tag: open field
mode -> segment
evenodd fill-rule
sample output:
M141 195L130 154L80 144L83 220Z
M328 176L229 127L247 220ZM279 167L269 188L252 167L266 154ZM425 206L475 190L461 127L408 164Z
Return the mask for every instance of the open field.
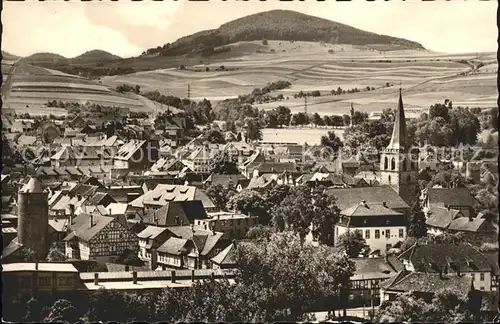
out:
M2 71L7 74L4 74L4 82L10 77L8 89L6 89L4 107L7 109L13 109L19 113L28 113L36 115L46 114L63 115L67 113L66 109L46 107L47 102L54 100L66 102L77 102L81 104L90 103L126 108L135 111L158 112L161 108L147 102L141 99L142 97L130 94L121 94L106 86L95 81L49 69L33 66L21 64L11 65L2 64Z
M308 111L323 114L339 114L348 113L351 101L357 110L370 112L396 106L399 84L404 90L405 107L426 109L432 104L448 98L452 100L455 106L460 105L487 107L495 106L497 98L496 81L497 64L494 53L446 54L412 50L404 50L380 51L366 46L362 47L302 42L270 41L267 47L257 42L242 42L231 45L233 58L228 53L220 54L228 56L226 60L220 59L216 63L187 66L186 70L167 68L119 76L102 77L102 83L113 87L123 83L140 85L143 92L157 90L164 94L186 97L189 84L191 92L191 98L197 100L205 98L216 101L232 98L251 92L256 87L262 87L272 81L285 80L292 82L292 87L272 94L282 93L288 99L280 102L266 103L256 106L263 109L272 109L280 105L285 105L295 112L304 110L304 99L293 99L293 94L302 91L318 90L322 92L322 97L308 98ZM334 96L329 94L330 90L340 87L344 89L363 89L369 86L377 90ZM486 65L472 73L471 61L480 61ZM222 65L229 71L214 71ZM393 86L386 88L382 86L390 82ZM328 53L329 49L335 53Z
M291 142L301 144L317 145L321 143L321 138L323 135L327 135L328 131L334 131L336 135L342 139L344 129L336 129L319 127L317 128L290 128L274 129L268 128L262 129L263 138L262 141L267 142Z

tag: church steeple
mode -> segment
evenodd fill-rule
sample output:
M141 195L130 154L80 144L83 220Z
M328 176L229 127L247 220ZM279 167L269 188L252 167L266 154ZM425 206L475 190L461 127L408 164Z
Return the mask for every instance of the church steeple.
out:
M402 91L400 87L399 92L399 98L398 107L395 115L395 119L393 131L391 140L387 148L393 150L407 150L409 146L407 135L405 114L404 113L404 109L402 97Z

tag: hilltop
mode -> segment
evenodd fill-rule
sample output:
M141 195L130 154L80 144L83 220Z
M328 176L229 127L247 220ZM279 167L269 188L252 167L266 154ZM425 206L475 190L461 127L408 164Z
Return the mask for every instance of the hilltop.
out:
M392 45L402 49L425 49L421 44L404 39L377 34L355 28L347 25L289 10L272 10L251 15L231 21L222 25L218 29L202 31L179 39L173 43L149 49L142 54L158 54L168 56L182 55L196 52L209 55L219 47L242 41L271 40L318 42L334 44L367 45Z
M99 50L91 50L73 58L67 58L61 55L53 53L37 53L29 56L22 59L23 63L30 64L47 67L51 67L55 65L82 65L104 63L112 61L121 60L121 57L117 56L105 51Z
M2 58L3 60L8 61L13 61L18 59L19 57L17 56L2 50L1 52Z

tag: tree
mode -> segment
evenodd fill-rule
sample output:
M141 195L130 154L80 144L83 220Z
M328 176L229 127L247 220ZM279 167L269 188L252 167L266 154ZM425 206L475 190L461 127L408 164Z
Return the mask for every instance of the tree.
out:
M346 288L350 277L354 271L354 264L344 255L336 253L324 246L316 248L308 244L302 244L301 240L295 233L289 232L271 234L270 240L238 245L235 258L240 272L238 282L250 292L251 300L256 296L267 311L264 322L279 321L299 321L304 320L304 313L309 310L315 301L328 297L335 296L340 288Z
M212 173L221 174L238 174L240 173L237 166L236 159L234 156L230 156L227 152L223 151L224 152L219 152L212 158L211 165L212 169Z
M325 123L324 122L321 116L320 116L317 112L313 114L313 118L312 123L316 126L314 127L321 126Z
M211 128L206 131L205 136L207 141L213 144L225 144L225 140L224 136L221 131L217 129Z
M262 139L262 133L261 128L257 119L255 118L246 118L245 120L247 135L247 139L251 141L263 140Z
M138 256L134 251L127 251L127 254L123 261L124 266L125 265L132 266L142 266L144 263Z
M259 225L250 228L246 235L247 238L253 240L260 240L264 239L265 240L269 240L271 236L275 232L273 228L269 226L264 226L259 224Z
M420 205L419 199L416 200L412 207L410 217L408 229L408 235L412 237L417 238L426 237L427 233L426 221L424 213Z
M451 290L451 288L436 292L430 303L410 292L398 295L395 301L383 301L376 313L376 322L438 322L451 323L472 320L469 301L469 296L462 296Z
M49 251L46 260L50 262L61 262L66 260L66 257L63 252L61 252L58 248L54 246Z
M262 45L267 46L268 45L268 41L265 39L262 40Z
M355 111L352 117L352 120L354 125L359 124L367 120L368 119L368 115L367 113L363 113L359 111Z
M445 119L439 116L434 117L436 118L432 118L427 121L418 124L417 128L415 132L415 140L420 144L426 144L437 146L450 146L454 143L453 134L453 130Z
M228 202L230 199L237 192L231 187L226 187L219 183L215 183L210 185L207 189L206 192L209 197L220 210L225 210Z
M273 216L272 221L275 228L279 230L291 230L299 234L300 238L304 240L307 234L311 233L320 243L328 245L333 245L334 224L337 223L339 210L335 203L335 199L326 193L324 188L321 187L311 188L307 186L299 186L291 189L289 193L273 211Z
M447 105L443 104L436 103L436 104L430 106L429 114L429 118L432 119L439 117L443 118L445 121L449 121L449 109Z
M265 121L267 127L270 128L277 128L279 123L278 119L278 115L275 110L271 110L271 111L266 112L266 116Z
M73 323L79 320L78 316L78 312L74 305L69 301L65 299L58 300L51 306L49 314L44 321L47 322L58 322Z
M340 138L336 136L335 132L333 131L329 131L326 136L322 136L321 139L321 144L322 146L331 148L333 152L337 153L341 147L345 146L344 145Z
M276 109L277 121L280 126L287 125L289 125L291 120L291 112L289 108L284 106L278 106Z
M252 190L242 190L242 191L232 196L229 200L227 204L227 209L237 211L242 213L246 215L255 215L259 217L259 223L263 225L267 225L269 221L268 207L266 202L263 196L257 192Z
M343 249L349 257L353 258L357 257L361 254L366 255L369 253L370 249L365 240L360 230L356 230L354 231L348 231L340 235L339 234L337 245Z

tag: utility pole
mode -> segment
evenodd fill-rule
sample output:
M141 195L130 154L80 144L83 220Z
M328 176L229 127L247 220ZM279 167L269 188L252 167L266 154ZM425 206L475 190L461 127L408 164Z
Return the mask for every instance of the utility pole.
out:
M190 84L188 84L187 92L187 96L188 100L190 100L191 92Z

